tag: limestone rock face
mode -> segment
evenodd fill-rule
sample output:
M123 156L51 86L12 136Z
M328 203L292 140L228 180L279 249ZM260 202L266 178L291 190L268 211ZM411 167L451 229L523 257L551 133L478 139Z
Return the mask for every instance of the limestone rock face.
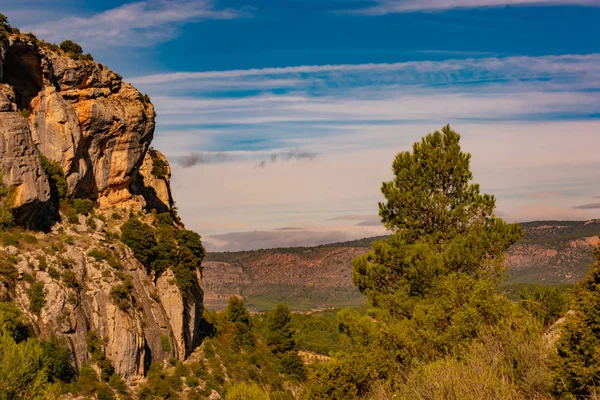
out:
M2 172L4 184L12 188L13 192L11 200L18 222L23 223L34 221L47 209L50 198L50 188L48 180L41 166L40 157L33 143L27 120L23 116L16 112L16 106L14 93L8 85L0 85L0 171Z
M37 244L21 248L0 246L0 254L10 254L17 259L18 278L15 287L14 300L26 314L42 338L58 335L67 338L72 347L78 366L91 359L87 346L89 332L93 330L101 342L107 358L111 360L116 372L130 382L134 382L145 374L152 362L160 362L173 357L184 360L200 342L200 323L203 307L201 290L198 284L193 297L184 302L170 269L154 283L152 278L134 257L132 251L120 242L107 242L105 235L90 229L73 231L68 223L60 223L55 232L34 234L39 238ZM39 313L30 312L28 290L31 284L24 277L28 274L44 285L45 303ZM113 288L126 284L128 279L131 283L131 288L127 290L128 297L122 308L116 306L112 296ZM88 254L93 249L105 251L118 261L109 263L106 259L96 260ZM64 231L71 231L69 243L63 243L60 228ZM47 247L51 247L61 243L62 249L55 254L49 253ZM169 340L169 348L162 347L164 338Z
M139 171L139 173L132 186L132 193L138 194L142 196L146 203L146 208L150 210L155 209L158 213L169 211L173 205L173 200L170 185L171 169L165 156L157 150L151 149L147 152ZM155 176L153 169L155 163L160 163L164 171L161 176Z
M132 198L129 188L143 160L153 136L155 115L153 106L142 94L129 84L122 81L120 76L102 65L83 59L75 60L62 53L54 52L29 41L22 36L13 35L0 46L1 81L14 88L16 108L29 111L30 115L27 119L31 140L43 155L60 163L67 178L70 195L98 199L101 204L115 204ZM0 98L0 110L10 108L5 99Z
M28 233L28 243L18 246L0 246L0 260L15 268L17 273L0 279L0 300L14 301L27 316L36 334L45 339L55 335L66 338L78 367L93 357L88 348L92 333L118 374L133 384L144 375L151 363L165 361L172 357L185 359L200 342L203 301L200 271L190 293L183 297L170 270L157 280L136 260L131 249L115 238L128 215L135 215L151 225L154 218L147 210L170 211L173 205L169 182L171 172L166 158L156 150L148 151L154 130L154 108L147 98L104 66L82 58L76 60L31 40L28 36L13 34L0 43L0 172L10 194L0 201L9 201L19 224L37 226L39 220L47 220L47 234L37 231ZM100 205L92 215L70 218L64 211L60 220L56 189L43 170L41 154L62 166L71 198L92 198ZM44 301L41 309L31 310L30 297L33 282L43 284ZM179 220L173 229L184 229Z

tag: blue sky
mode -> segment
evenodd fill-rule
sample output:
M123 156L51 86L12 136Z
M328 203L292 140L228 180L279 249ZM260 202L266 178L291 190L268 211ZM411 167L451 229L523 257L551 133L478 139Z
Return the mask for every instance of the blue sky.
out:
M150 96L158 111L155 147L167 154L173 167L173 188L180 212L188 226L200 232L210 249L240 249L288 245L303 245L368 236L384 232L376 217L380 183L391 178L390 166L395 153L406 149L420 137L448 123L463 135L463 148L473 155L473 172L483 189L498 196L498 214L511 220L595 218L600 212L600 90L600 0L384 0L278 1L270 0L192 1L188 0L106 1L72 0L53 2L36 0L0 1L0 9L14 25L50 41L75 40L102 62Z

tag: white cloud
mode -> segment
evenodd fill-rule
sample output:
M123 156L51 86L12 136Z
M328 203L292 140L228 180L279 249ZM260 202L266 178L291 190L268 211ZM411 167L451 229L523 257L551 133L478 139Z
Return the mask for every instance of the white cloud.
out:
M232 19L243 15L238 11L226 9L216 9L212 0L149 0L129 3L94 15L82 17L74 16L25 27L24 31L31 31L47 40L59 42L67 38L75 40L88 49L101 48L112 46L136 46L145 47L169 40L177 35L177 28L186 23L209 19Z
M598 0L379 0L375 6L366 8L357 11L358 13L368 15L382 15L392 13L419 12L420 11L440 11L452 9L468 9L488 7L521 6L545 6L568 5L599 7L600 3Z
M417 83L427 81L431 83L456 83L496 79L521 79L569 74L586 74L598 79L600 72L600 54L576 55L544 56L536 57L520 56L500 58L492 57L482 58L452 59L441 61L415 61L398 63L319 65L292 66L277 68L195 72L180 72L156 74L130 78L130 82L136 85L155 85L180 81L205 81L215 86L215 80L220 80L225 84L230 79L257 77L293 77L297 80L280 82L282 88L290 83L297 83L300 78L306 79L305 74L322 79L333 74L347 73L355 75L358 71L381 80L383 72L401 74L394 82L399 83Z

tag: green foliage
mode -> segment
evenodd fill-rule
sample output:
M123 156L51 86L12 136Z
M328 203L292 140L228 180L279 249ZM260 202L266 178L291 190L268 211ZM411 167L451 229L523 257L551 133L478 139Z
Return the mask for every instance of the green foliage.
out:
M167 335L163 334L161 334L161 346L164 352L166 353L170 353L171 349L169 338Z
M41 310L45 304L45 296L44 287L43 283L37 282L32 283L30 288L27 292L29 299L30 303L29 308L34 313L39 314Z
M168 176L168 165L155 149L152 148L148 150L152 160L152 168L151 172L154 177L163 179Z
M244 382L239 383L235 384L228 389L226 393L226 400L269 400L270 398L267 393L264 392L257 384L252 382L248 383Z
M492 326L507 318L512 304L498 293L498 285L502 277L504 252L523 235L518 225L508 225L494 215L495 201L493 196L480 193L478 185L471 183L470 156L460 150L460 136L447 126L414 144L412 152L407 151L397 154L392 167L395 176L392 181L383 183L382 191L387 201L379 205L382 222L392 233L391 237L373 243L371 252L356 258L353 263L353 281L372 307L366 317L348 311L340 314L340 330L351 338L352 354L332 363L318 380L318 397L331 398L332 394L351 397L367 393L375 383L391 379L396 369L405 368L417 362L431 362L465 350L485 326Z
M98 391L97 395L97 399L100 400L116 400L116 398L112 390L108 387L104 385L102 385Z
M456 399L538 399L550 398L552 379L550 367L550 354L542 338L543 329L538 322L527 316L514 316L509 323L484 328L480 335L460 358L448 357L429 363L417 365L408 374L397 380L397 384L388 385L388 398L417 399L451 398Z
M566 313L569 303L569 296L561 286L548 286L536 285L524 288L520 293L520 304L524 309L528 311L542 323L546 327L552 325L555 321Z
M120 284L116 285L111 288L110 295L111 300L115 306L117 306L121 311L127 312L133 306L134 302L134 297L132 296L133 286L132 280L131 276L126 276L124 282Z
M63 201L67 200L68 196L68 184L65 176L61 166L59 162L50 160L42 154L40 154L40 158L42 167L45 173L48 178L51 188L52 193L58 201Z
M78 281L75 274L72 270L66 270L61 276L63 283L69 288L79 291L82 289L81 285Z
M128 393L128 389L126 384L122 378L118 375L117 374L113 374L109 379L109 383L110 387L114 388L118 393L122 395L126 395Z
M36 257L38 261L38 269L42 271L44 271L48 268L48 264L45 256L41 255L40 255Z
M291 314L287 306L280 304L267 316L267 324L266 343L274 354L286 353L295 349L295 343L293 337L293 332L290 326L291 318Z
M191 231L177 229L164 223L166 219L164 216L156 220L158 227L156 231L150 226L133 217L128 220L121 228L121 241L132 249L136 258L144 265L149 273L153 271L156 277L160 276L167 268L171 268L174 274L176 282L183 297L187 299L192 295L197 283L196 270L200 268L205 252L198 234Z
M47 364L47 368L48 380L51 382L72 382L75 378L77 374L73 364L74 360L73 355L67 345L66 340L53 336L48 342L42 342L42 347L45 360Z
M574 302L573 307L575 312L568 316L558 344L558 357L556 365L556 390L563 395L589 396L596 387L600 381L600 246L595 249L596 262L590 267L589 275L577 285L573 293Z
M143 265L149 270L151 270L152 262L156 256L156 250L157 242L151 227L135 218L130 218L121 228L121 241L132 249L136 258Z
M4 174L0 169L0 231L9 229L13 227L15 223L14 218L12 211L12 207L14 195L14 189L7 187L4 183Z
M110 256L110 254L105 250L95 248L91 250L90 250L87 255L93 258L98 262L103 260L107 260Z
M0 399L13 399L36 398L43 396L45 389L47 378L43 358L43 351L38 341L34 339L30 339L17 343L11 335L4 328L0 332Z
M38 242L37 238L33 235L28 233L26 233L22 235L22 238L23 242L30 244L37 244Z
M29 118L31 114L28 109L19 109L18 112L23 118Z
M330 352L349 351L350 347L347 337L339 332L339 325L337 319L337 314L339 310L334 310L325 312L308 314L293 314L289 325L294 332L294 339L299 349L312 352L323 355L329 355Z
M81 46L74 42L70 40L65 40L59 45L62 50L67 53L71 53L77 55L81 55L83 54L83 50Z
M85 199L77 198L73 200L73 207L77 214L82 214L87 216L88 215L93 211L94 205L93 201L89 199Z
M57 280L61 277L60 273L53 267L49 267L48 269L48 273L51 278Z
M14 340L18 343L24 340L28 337L28 330L24 322L22 314L18 307L13 302L0 302L0 330L5 332Z

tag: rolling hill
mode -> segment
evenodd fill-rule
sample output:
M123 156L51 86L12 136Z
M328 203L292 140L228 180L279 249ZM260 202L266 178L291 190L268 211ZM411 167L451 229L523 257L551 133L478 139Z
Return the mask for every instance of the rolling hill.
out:
M352 259L368 251L371 242L384 237L376 237L341 243L309 247L280 248L238 252L209 253L204 263L203 277L206 307L210 309L222 309L231 295L241 295L250 307L260 311L269 309L279 302L284 302L297 311L363 305L364 299L352 283ZM506 285L535 283L544 284L573 284L584 277L592 260L593 246L597 244L600 233L600 220L585 221L538 221L521 223L527 235L509 250L507 256L508 275Z

